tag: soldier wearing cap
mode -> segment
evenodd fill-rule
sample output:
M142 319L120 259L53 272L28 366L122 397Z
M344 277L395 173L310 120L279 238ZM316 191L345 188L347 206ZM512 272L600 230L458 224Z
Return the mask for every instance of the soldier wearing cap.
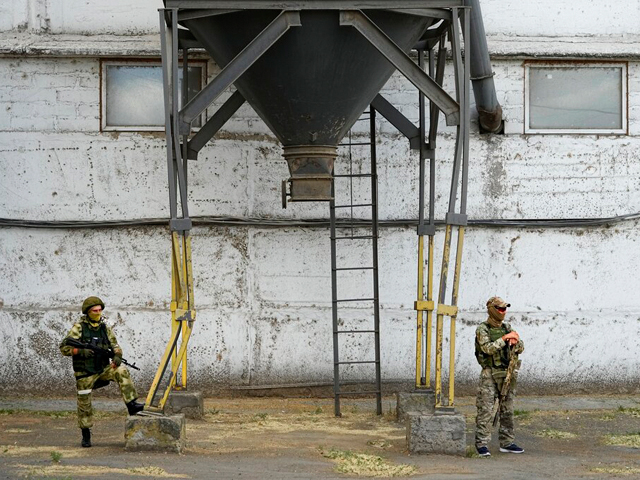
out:
M137 394L132 382L130 374L126 367L122 364L122 351L111 329L103 321L102 313L105 306L100 298L93 296L84 300L82 307L82 317L74 325L60 345L60 350L63 355L72 357L77 389L77 406L78 424L82 432L82 447L91 447L91 433L89 429L93 426L91 396L92 390L108 385L112 381L117 381L129 414L133 415L143 410L145 404L137 403ZM93 343L97 346L106 349L112 349L115 354L111 362L108 356L97 354L92 349L75 348L66 344L66 338L74 339L86 344Z
M509 362L509 349L514 348L517 355L524 351L524 345L517 332L504 320L507 309L511 305L499 297L493 296L486 303L489 318L477 327L475 343L475 355L482 368L476 402L477 410L475 443L477 451L480 456L491 456L487 446L491 438L492 415L493 407L496 399L499 395ZM500 405L499 418L500 423L499 432L500 451L504 453L524 453L523 449L514 444L513 405L513 399L515 392L515 376L513 377L508 395Z

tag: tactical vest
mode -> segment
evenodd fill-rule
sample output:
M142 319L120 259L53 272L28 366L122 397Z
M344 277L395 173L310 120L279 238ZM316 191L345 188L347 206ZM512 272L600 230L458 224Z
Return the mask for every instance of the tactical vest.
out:
M101 373L110 362L108 355L101 354L95 351L92 357L82 357L79 355L72 356L73 364L73 368L74 372L81 372L87 374ZM104 323L100 323L98 329L92 329L86 320L81 322L82 329L82 333L79 340L83 343L90 344L95 337L96 339L93 343L100 348L109 349L111 348L107 333L106 326Z
M505 369L509 366L508 350L507 348L503 348L492 355L485 354L481 349L477 338L475 339L475 353L478 363L483 367L488 367ZM494 342L512 330L503 324L499 327L492 327L485 322L489 333L490 341Z

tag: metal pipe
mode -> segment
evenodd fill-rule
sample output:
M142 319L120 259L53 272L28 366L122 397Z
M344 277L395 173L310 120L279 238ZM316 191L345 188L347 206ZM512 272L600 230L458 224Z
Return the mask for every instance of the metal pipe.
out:
M494 83L492 70L479 0L465 0L465 6L471 7L470 18L470 26L469 39L465 38L465 48L469 52L471 63L471 78L481 131L492 133L500 133L503 127L502 118L502 109L498 101Z

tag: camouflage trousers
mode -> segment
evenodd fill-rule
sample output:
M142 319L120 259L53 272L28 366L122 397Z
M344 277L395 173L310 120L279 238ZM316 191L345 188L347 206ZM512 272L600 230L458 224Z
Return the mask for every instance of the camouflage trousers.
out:
M115 369L109 364L102 372L76 380L77 388L77 406L78 426L81 428L91 428L93 425L93 411L91 397L92 390L97 382L103 383L113 381L118 383L124 402L127 403L137 398L137 394L132 382L129 371L122 365Z
M491 369L487 367L482 369L476 400L477 411L476 424L476 432L475 441L476 447L488 446L491 438L491 434L493 423L492 413L495 401L499 394L499 387L493 377ZM499 419L499 438L500 446L504 447L514 442L513 400L515 393L515 381L512 386L505 400L500 404Z

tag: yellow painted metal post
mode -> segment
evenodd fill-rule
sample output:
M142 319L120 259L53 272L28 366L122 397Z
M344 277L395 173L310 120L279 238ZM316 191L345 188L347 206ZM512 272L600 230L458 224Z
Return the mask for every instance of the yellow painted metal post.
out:
M452 231L452 225L448 224L446 227L444 244L440 279L441 289L440 287L439 303L437 311L436 332L436 360L435 383L435 390L436 408L442 406L442 365L443 343L443 315L445 314L442 310L444 299L444 293L446 286L448 272Z
M457 314L451 317L450 342L450 355L449 378L449 406L454 406L455 373L455 345L456 323ZM458 238L455 269L452 296L452 305L457 307L458 294L461 272L461 268L465 229L464 225L458 228Z
M436 317L436 347L435 370L435 397L436 401L435 406L437 407L441 405L442 387L442 380L441 376L442 370L442 357L443 335L443 315L438 313Z
M426 387L430 388L431 355L432 349L432 330L433 308L427 311L426 338L426 363L425 367ZM434 235L429 236L428 251L428 267L427 290L427 301L433 303L433 278L434 244Z
M416 388L420 388L422 385L421 379L422 375L422 367L423 361L422 357L423 319L423 312L418 304L416 305L417 313L416 356L416 371L415 384ZM424 293L423 288L424 264L424 236L420 235L418 245L418 279L417 296L418 302L422 302Z

